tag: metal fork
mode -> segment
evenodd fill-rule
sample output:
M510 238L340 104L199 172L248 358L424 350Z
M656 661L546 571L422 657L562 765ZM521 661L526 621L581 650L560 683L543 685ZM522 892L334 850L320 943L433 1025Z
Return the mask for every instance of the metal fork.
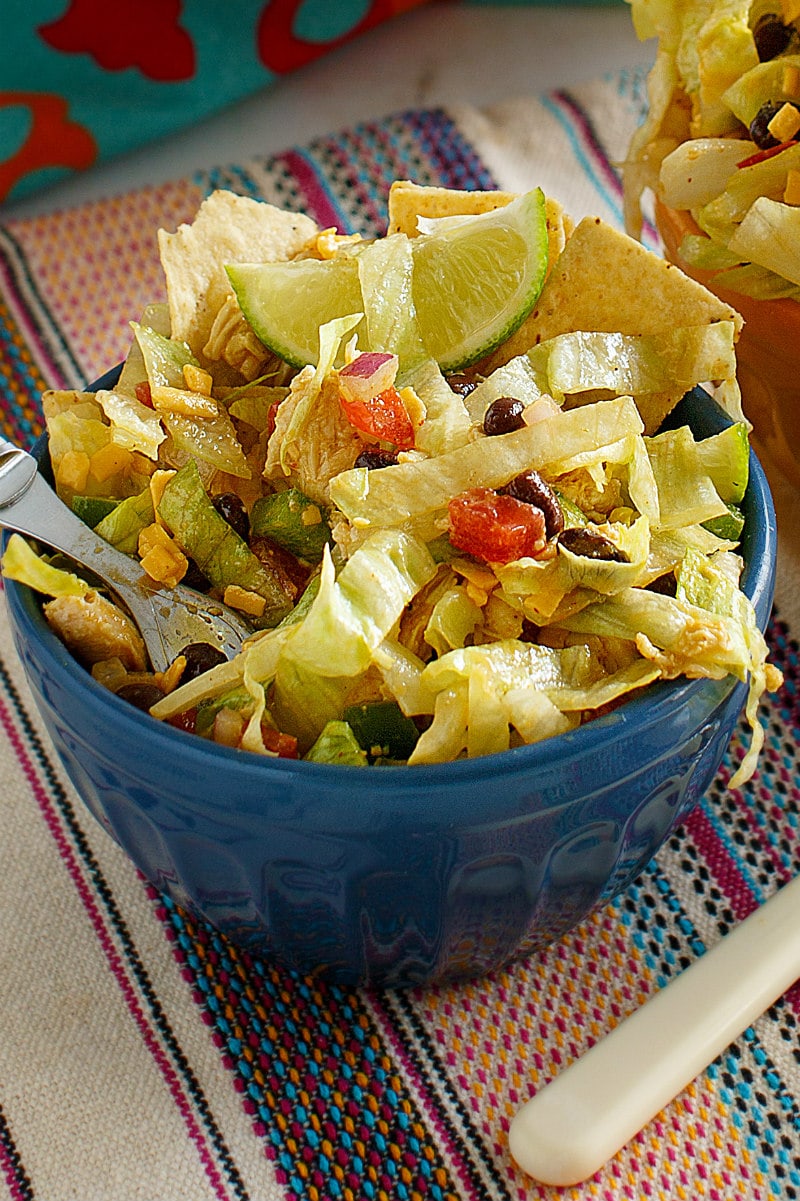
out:
M86 568L106 584L127 609L142 635L153 670L164 671L188 643L207 642L217 646L230 658L253 632L248 622L227 606L183 585L163 590L156 589L136 561L107 543L66 506L44 479L33 456L10 442L0 439L0 525L31 537L62 552Z

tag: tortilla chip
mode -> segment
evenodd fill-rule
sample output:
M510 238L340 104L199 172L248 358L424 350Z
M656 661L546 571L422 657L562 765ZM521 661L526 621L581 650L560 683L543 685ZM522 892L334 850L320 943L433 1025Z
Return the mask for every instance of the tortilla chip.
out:
M418 185L411 181L394 181L390 189L388 208L388 234L401 232L412 238L418 234L417 217L434 218L458 215L479 215L507 205L518 197L518 193L498 191L470 191ZM556 200L546 197L545 206L548 241L548 263L552 265L562 252L573 227L561 204Z
M187 342L196 356L200 358L217 312L232 290L224 269L225 263L283 261L293 258L318 231L316 223L305 215L282 210L268 204L218 189L203 202L192 224L181 224L174 234L159 229L158 241L162 265L165 273L172 337Z
M655 334L682 326L706 325L719 320L733 320L738 335L743 323L741 316L704 287L688 277L680 269L596 217L586 217L576 226L547 280L535 308L519 329L479 368L486 374L535 345L559 334L578 331L619 332L625 334Z
M393 181L390 189L388 205L388 234L401 232L412 238L417 234L417 217L436 218L458 215L478 215L504 206L518 197L516 193L497 191L468 191L420 185L408 180Z

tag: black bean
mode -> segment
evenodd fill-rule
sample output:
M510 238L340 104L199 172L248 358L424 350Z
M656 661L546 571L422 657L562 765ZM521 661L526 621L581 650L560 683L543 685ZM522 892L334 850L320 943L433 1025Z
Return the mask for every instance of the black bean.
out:
M188 643L183 649L181 653L186 659L186 666L181 677L181 684L187 683L227 660L224 652L218 647L212 644L203 642Z
M398 460L397 453L392 451L382 449L376 446L363 449L356 458L354 466L374 470L397 464Z
M645 587L649 590L664 595L675 597L677 590L677 581L674 572L668 572L652 581Z
M454 373L446 377L450 389L463 397L468 396L478 385L478 381L474 378L464 373Z
M248 541L250 525L247 510L241 498L235 493L228 492L217 495L211 499L216 510L244 541Z
M189 557L187 571L181 581L182 584L195 590L204 593L210 591L211 586L210 582L194 560Z
M790 43L792 36L792 28L786 25L776 13L767 13L758 18L753 32L753 36L760 62L770 61L782 53Z
M116 691L117 696L143 711L147 711L165 696L162 690L154 684L141 682L137 683L125 684Z
M564 518L562 509L557 497L550 485L534 469L519 475L513 479L500 491L540 509L544 516L547 538L553 538L564 529Z
M767 127L769 123L777 113L782 106L768 101L761 106L749 127L750 137L759 149L769 149L779 144L778 139L774 137Z
M558 538L559 543L574 554L585 558L618 562L630 562L628 556L606 537L598 532L587 527L571 527L562 531Z
M524 425L523 411L525 406L521 400L504 396L497 399L490 404L484 415L483 425L484 433L488 436L494 436L508 433L520 428Z

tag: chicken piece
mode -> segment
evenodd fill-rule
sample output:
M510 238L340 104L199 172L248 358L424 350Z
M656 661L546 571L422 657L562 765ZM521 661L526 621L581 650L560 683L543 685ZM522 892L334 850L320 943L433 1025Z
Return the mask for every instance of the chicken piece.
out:
M148 662L144 643L133 622L114 604L99 593L91 591L82 596L59 596L44 606L44 614L50 626L73 654L87 664L91 665L103 660L118 658L129 671L144 671Z
M289 452L290 482L316 503L324 506L329 503L328 484L334 476L352 467L364 443L344 414L340 403L338 386L335 376L331 375L324 380L304 424L301 435ZM274 431L269 441L264 477L269 480L285 481L286 475L281 466L282 445L296 408L302 403L313 380L313 368L305 367L292 383L289 396L278 406Z

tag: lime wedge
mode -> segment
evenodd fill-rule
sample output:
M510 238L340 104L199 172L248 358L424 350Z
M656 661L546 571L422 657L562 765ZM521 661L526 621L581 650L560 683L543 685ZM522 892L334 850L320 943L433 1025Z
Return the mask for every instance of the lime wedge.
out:
M269 349L297 368L316 362L319 356L319 327L333 319L364 311L356 258L347 253L324 261L313 259L279 262L228 265L226 270L243 313L259 339Z
M444 218L425 224L430 231L411 240L414 260L413 293L419 327L427 349L445 373L459 370L486 356L514 333L532 310L544 282L549 257L544 194L538 188L519 197L508 205L477 216Z
M492 352L523 323L539 296L548 264L548 243L544 194L537 188L501 208L475 216L446 217L425 222L425 232L410 240L413 260L412 293L418 330L428 354L447 372L463 368ZM366 310L366 328L359 327L359 342L364 349L381 350L390 348L370 345L369 330L384 327L386 314L371 314L359 284L359 255L369 253L368 243L325 261L313 260L229 265L226 269L244 315L262 343L296 367L317 362L320 326L335 318ZM388 298L408 296L402 279L385 278L380 291L386 309ZM393 261L402 266L404 255L385 255L385 268L391 276ZM396 234L385 240L404 239L406 235Z

